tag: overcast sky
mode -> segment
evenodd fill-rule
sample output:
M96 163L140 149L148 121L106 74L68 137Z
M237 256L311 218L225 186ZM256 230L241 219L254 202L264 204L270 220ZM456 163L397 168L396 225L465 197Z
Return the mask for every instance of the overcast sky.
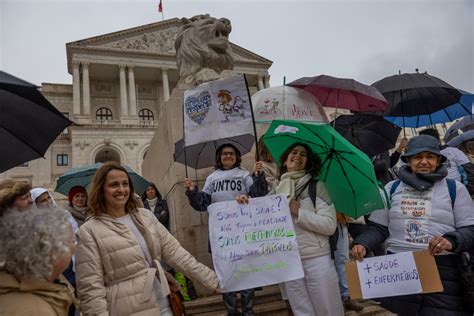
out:
M273 65L270 70L272 86L281 85L285 75L288 82L303 76L313 76L321 74L353 78L368 84L398 72L413 72L417 68L439 77L459 88L474 92L474 0L421 0L311 1L222 0L218 1L190 0L163 0L165 18L190 17L197 14L208 13L216 17L228 17L232 23L231 41L273 61ZM66 43L162 20L157 11L158 0L0 0L0 69L39 85L43 82L71 83L72 79L66 68Z

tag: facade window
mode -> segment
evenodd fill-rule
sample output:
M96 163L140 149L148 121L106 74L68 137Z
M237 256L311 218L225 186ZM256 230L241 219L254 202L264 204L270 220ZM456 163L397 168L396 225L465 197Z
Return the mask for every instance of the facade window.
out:
M154 116L152 111L148 109L141 109L138 114L140 121L152 121L154 120Z
M105 107L101 107L103 108L99 108L96 112L96 120L104 121L107 120L112 120L113 118L113 116L111 110Z
M68 154L58 154L57 157L57 166L67 166L68 164Z

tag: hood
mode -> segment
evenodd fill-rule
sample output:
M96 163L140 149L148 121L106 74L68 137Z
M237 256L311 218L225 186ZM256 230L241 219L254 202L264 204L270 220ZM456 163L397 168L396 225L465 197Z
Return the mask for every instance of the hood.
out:
M54 207L58 206L57 205L53 197L49 191L43 188L35 188L30 191L34 206L37 207L36 202L35 200L42 194L46 192L47 192L49 196L50 196Z

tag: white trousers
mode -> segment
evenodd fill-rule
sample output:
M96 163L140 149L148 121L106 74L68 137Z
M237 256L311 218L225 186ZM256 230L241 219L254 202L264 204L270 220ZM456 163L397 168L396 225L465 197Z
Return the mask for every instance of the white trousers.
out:
M173 316L173 313L170 306L169 300L169 296L164 297L166 298L161 299L159 303L160 309L160 315L163 316Z
M307 259L302 259L303 270L305 274L304 278L291 281L285 283L286 290L291 307L295 316L337 316L344 315L344 309L342 303L341 296L338 284L338 277L334 262L329 255L325 256Z

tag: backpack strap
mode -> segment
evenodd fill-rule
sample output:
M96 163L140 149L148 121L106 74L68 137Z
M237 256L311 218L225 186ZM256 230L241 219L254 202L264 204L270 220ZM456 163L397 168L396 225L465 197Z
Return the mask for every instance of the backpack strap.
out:
M468 176L466 171L462 165L460 166L458 166L457 169L461 177L461 183L465 185L467 185L468 181Z
M309 183L308 191L310 198L313 203L314 206L316 206L317 187L317 180L313 180L312 178Z
M452 209L454 210L454 206L456 198L456 182L454 179L450 179L446 178L446 182L448 187L449 197L450 195Z
M335 254L334 254L337 249L337 244L339 236L339 230L337 226L336 229L333 235L329 236L329 241L331 257L333 259L335 259ZM315 208L316 207L317 187L317 182L319 182L315 179L311 179L309 182L308 193L313 204Z
M390 199L389 199L391 202L392 196L395 192L399 185L400 185L401 181L400 179L397 179L392 185L390 189L390 193L389 195Z
M391 207L391 199L389 199L389 197L382 182L378 181L377 180L377 184L380 190L382 190L385 199L384 203L389 210Z

